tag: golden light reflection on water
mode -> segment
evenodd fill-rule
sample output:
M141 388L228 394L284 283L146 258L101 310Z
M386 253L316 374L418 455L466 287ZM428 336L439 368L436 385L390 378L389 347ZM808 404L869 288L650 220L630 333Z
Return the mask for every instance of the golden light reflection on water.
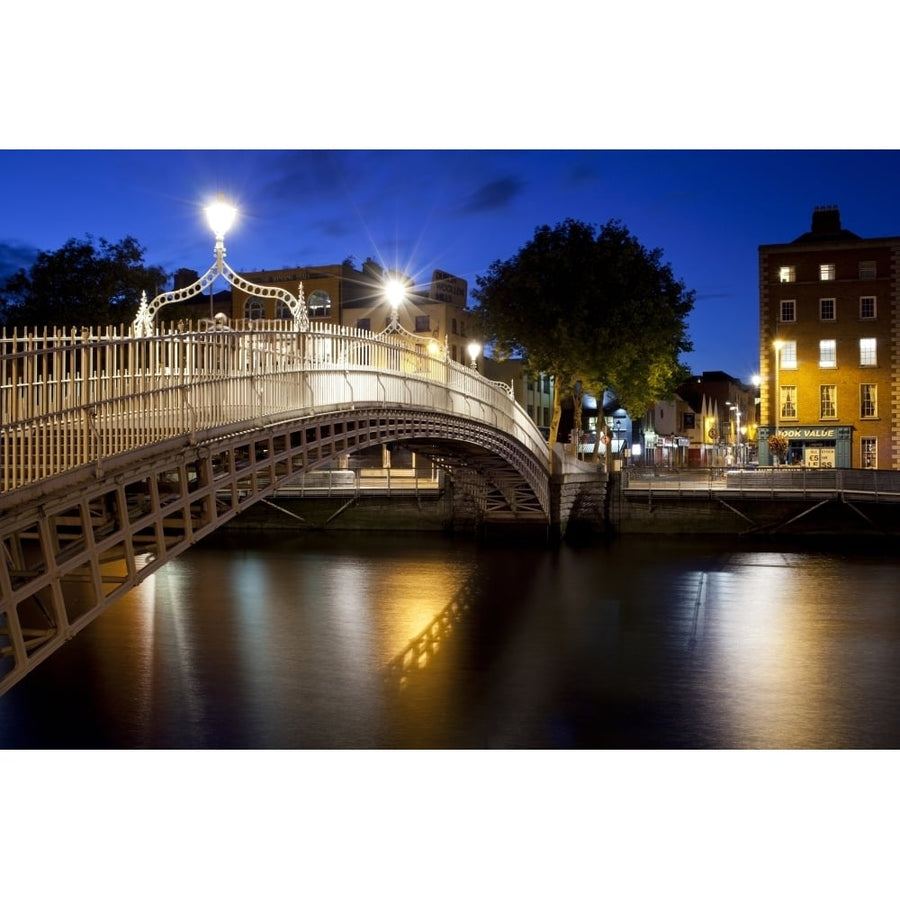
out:
M816 597L804 580L806 570L795 568L789 555L768 553L742 557L734 570L711 574L708 599L715 612L708 636L714 656L712 677L716 680L722 710L731 727L734 745L749 747L785 747L784 734L792 735L791 746L804 747L819 745L829 729L825 718L834 706L836 686L830 682L828 669L829 651L827 624L816 613ZM815 590L822 590L822 578L818 578Z

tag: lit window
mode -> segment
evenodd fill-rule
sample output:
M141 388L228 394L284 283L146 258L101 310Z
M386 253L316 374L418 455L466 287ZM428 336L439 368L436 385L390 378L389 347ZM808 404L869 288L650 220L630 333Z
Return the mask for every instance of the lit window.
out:
M877 384L860 384L860 418L873 418L877 417Z
M820 340L819 345L820 350L819 357L819 364L820 368L831 368L836 367L836 342L833 338L828 340Z
M873 279L877 277L877 267L875 261L864 261L859 263L859 279Z
M824 264L820 266L820 281L828 281L835 280L835 264Z
M820 385L820 418L837 418L836 407L836 385Z
M796 317L795 306L795 300L791 299L792 300L782 300L780 306L780 320L783 322L794 322Z
M779 365L780 369L797 369L796 341L784 341L781 345Z
M780 404L780 419L797 419L797 386L789 385L780 386L780 393L781 397Z
M862 296L860 299L860 319L876 319L876 296Z
M836 302L835 298L820 298L820 319L823 321L834 321L836 318Z
M871 438L863 437L860 444L861 452L862 468L871 469L877 468L877 438Z
M781 266L779 269L779 281L783 283L791 282L795 281L795 266Z
M322 290L315 290L310 295L308 299L308 309L310 317L319 318L331 317L331 299L328 293Z
M860 366L873 366L877 365L877 361L876 338L862 338L860 341Z

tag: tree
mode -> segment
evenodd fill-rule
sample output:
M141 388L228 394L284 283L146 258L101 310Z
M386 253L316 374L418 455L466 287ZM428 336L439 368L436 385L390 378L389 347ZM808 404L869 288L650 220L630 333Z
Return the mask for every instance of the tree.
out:
M158 293L168 279L160 267L147 267L144 263L144 249L133 237L127 236L114 245L102 238L96 243L88 234L87 240L70 239L57 251L40 253L28 271L21 269L7 279L0 290L0 319L5 325L34 327L49 326L89 326L129 322L134 318L143 290L151 297Z
M530 373L544 372L555 378L554 404L550 440L555 443L561 414L560 397L573 394L580 406L580 389L602 397L605 390L612 390L632 417L642 415L653 402L671 395L688 374L678 357L693 348L687 337L686 318L693 307L694 296L661 260L661 249L646 250L622 223L612 219L600 229L569 218L554 228L538 226L532 240L506 261L495 261L484 276L477 276L473 296L479 303L486 340L493 341L501 356L523 356Z

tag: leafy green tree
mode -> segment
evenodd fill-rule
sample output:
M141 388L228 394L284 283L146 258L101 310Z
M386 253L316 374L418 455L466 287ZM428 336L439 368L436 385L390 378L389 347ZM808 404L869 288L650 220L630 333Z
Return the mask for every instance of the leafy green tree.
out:
M687 336L686 319L694 304L694 294L675 278L669 265L662 262L662 251L645 249L623 224L613 219L599 229L569 218L555 227L537 227L532 240L506 261L495 261L484 276L477 276L473 296L479 301L485 336L502 356L523 356L530 372L546 372L556 380L550 440L555 443L561 414L560 397L574 395L578 410L582 390L601 396L610 389L633 418L642 415L654 401L666 398L689 374L678 358L693 347Z
M28 271L21 269L7 279L0 289L0 319L5 325L34 327L53 326L90 326L131 322L136 312L143 290L152 298L164 285L168 278L160 267L147 267L144 263L144 249L133 237L127 236L115 244L101 238L95 243L89 234L86 240L70 239L57 251L40 253Z

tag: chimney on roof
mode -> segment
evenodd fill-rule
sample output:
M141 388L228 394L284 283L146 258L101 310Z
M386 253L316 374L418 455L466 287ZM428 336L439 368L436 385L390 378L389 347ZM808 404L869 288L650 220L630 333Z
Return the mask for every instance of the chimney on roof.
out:
M811 232L814 234L835 234L841 232L841 225L839 209L837 206L819 206L814 209L812 216Z

